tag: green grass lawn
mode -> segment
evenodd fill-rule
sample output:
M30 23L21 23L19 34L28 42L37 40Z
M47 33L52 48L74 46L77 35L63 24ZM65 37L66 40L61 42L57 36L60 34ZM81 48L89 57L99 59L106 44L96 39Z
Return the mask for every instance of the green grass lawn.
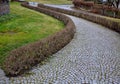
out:
M34 11L20 6L20 4L16 2L13 2L9 5L11 5L11 13L8 15L7 15L0 17L0 64L1 66L3 62L10 51L19 47L25 45L29 43L34 42L41 39L46 37L62 29L63 27L64 29L64 24L61 22L51 17L38 12L36 12Z
M36 2L48 4L71 4L72 2L72 0L28 0L26 1L31 1Z

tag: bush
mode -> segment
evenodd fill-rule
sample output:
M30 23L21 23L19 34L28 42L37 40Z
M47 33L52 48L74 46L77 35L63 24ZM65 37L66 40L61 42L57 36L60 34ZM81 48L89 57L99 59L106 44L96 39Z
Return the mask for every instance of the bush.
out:
M119 18L120 16L119 15L120 10L119 9L111 6L107 6L102 4L94 4L94 2L93 1L73 0L73 3L76 8L82 7L82 8L87 8L87 9L91 10L92 13L97 13L97 14L106 15L106 16L116 17ZM110 11L108 12L108 11ZM110 13L109 13L110 12Z
M74 35L75 31L75 26L71 19L70 19L66 16L62 14L45 8L35 7L30 6L26 3L23 3L22 6L38 11L49 15L54 17L62 21L66 24L66 27L62 30L53 35L46 38L35 43L29 44L25 46L21 47L10 52L10 53L6 59L4 63L4 67L3 68L7 76L16 76L21 74L25 72L26 70L31 69L31 67L42 61L47 57L55 53L62 48L67 44L70 42Z
M75 7L81 7L82 6L87 7L91 7L95 4L94 3L93 1L89 1L79 0L73 0L73 3Z
M105 17L91 13L85 12L78 11L80 12L78 12L70 10L63 9L51 7L39 4L39 7L43 7L44 8L49 9L60 12L71 15L78 17L83 18L90 21L100 24L111 29L116 31L120 33L120 22L110 19L107 19L107 17Z

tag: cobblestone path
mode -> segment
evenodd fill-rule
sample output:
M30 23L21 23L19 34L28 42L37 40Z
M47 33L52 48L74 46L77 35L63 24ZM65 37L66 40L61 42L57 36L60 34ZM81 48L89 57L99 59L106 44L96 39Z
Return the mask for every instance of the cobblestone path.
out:
M66 46L61 50L49 58L48 62L42 65L39 65L35 67L25 75L19 77L11 78L10 77L9 83L12 84L120 84L120 34L119 34L100 25L87 21L83 19L74 17L72 16L67 16L69 17L73 20L76 26L76 33L72 41ZM2 81L5 83L0 83L2 84L6 84L5 81Z

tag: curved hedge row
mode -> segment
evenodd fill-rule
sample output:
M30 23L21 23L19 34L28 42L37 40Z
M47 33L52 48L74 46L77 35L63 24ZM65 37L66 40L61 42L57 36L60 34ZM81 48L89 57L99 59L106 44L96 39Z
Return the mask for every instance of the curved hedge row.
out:
M30 6L26 3L23 3L22 6L44 13L54 17L62 21L66 24L66 27L62 30L53 35L46 38L37 42L29 44L25 46L19 48L12 51L11 51L4 64L4 67L3 68L7 76L16 76L21 74L25 72L26 70L31 69L31 67L38 63L39 63L47 57L55 53L62 48L67 44L70 42L74 35L75 31L75 26L71 19L66 16L62 14L45 8L35 7Z
M73 0L73 5L74 3L75 8L87 8L87 11L89 8L89 12L96 13L102 15L116 18L120 18L119 13L120 13L120 9L110 6L102 4L97 4L92 1L85 1L77 0ZM110 13L109 14L109 12L110 12Z
M85 12L76 11L63 9L53 7L41 4L39 4L39 7L45 8L56 11L71 15L78 17L83 18L90 21L100 24L111 29L116 31L120 33L120 22L115 21L110 19L108 19L103 16L98 15L96 14Z

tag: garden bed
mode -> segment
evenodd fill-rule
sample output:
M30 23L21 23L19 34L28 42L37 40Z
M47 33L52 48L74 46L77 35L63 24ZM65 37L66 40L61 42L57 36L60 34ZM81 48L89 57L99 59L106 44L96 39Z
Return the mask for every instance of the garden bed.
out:
M31 10L24 7L20 6L20 3L16 2L12 2L11 4L10 2L10 10L11 10L10 14L4 15L0 17L0 66L2 67L5 59L8 55L10 51L20 47L28 44L31 43L35 42L39 40L47 37L63 29L65 26L63 22L56 19L47 15Z
M63 21L66 26L64 29L46 38L41 40L34 43L29 44L11 51L6 60L4 63L4 70L7 76L15 76L19 75L23 73L27 70L33 68L31 67L39 63L45 59L47 57L57 52L58 51L70 42L74 35L75 31L75 26L71 19L64 15L60 13L44 8L29 6L28 3L23 3L22 6L44 13L56 18L62 21Z

